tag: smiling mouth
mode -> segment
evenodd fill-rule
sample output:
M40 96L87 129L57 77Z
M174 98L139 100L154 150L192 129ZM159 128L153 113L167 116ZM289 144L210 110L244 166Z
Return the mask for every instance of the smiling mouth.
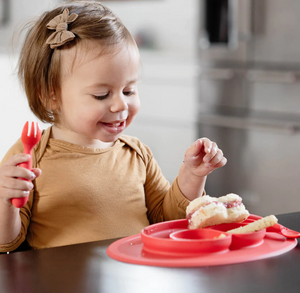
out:
M102 122L103 124L109 127L116 128L121 127L125 125L125 119L124 121L118 122L108 123Z
M101 122L102 125L104 129L110 133L114 134L118 134L124 131L126 127L126 120L118 122Z

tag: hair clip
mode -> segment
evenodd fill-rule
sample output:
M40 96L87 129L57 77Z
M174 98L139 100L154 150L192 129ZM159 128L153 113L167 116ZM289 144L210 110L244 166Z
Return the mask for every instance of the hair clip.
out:
M62 14L59 15L53 18L46 26L47 28L51 30L55 30L48 38L46 41L46 44L49 44L51 49L61 46L75 38L75 35L70 31L68 31L68 24L76 20L78 16L79 15L72 13L74 14L69 15L69 10L65 9Z

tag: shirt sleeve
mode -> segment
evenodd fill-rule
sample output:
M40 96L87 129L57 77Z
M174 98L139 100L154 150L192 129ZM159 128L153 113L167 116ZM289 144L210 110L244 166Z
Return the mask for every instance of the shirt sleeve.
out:
M19 247L25 240L26 239L27 231L30 222L31 214L31 209L33 201L34 195L34 190L32 190L29 195L29 199L24 207L20 209L21 225L21 230L19 234L16 239L15 239L11 242L6 244L0 245L0 252L9 252L13 251ZM0 166L11 157L15 155L15 154L22 153L23 151L23 145L20 139L10 148L10 149L6 154L2 160L0 164ZM33 162L33 166L35 163L35 158L34 153L32 158Z
M146 166L147 172L146 176L145 189L146 203L148 211L148 219L151 224L168 220L172 220L185 218L186 214L186 208L190 202L182 193L179 188L176 178L170 186L169 182L168 182L163 175L159 166L155 159L151 156L148 161Z

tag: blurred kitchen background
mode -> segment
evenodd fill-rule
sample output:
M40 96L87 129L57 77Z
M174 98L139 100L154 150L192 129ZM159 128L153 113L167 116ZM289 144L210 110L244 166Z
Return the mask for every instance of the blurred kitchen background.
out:
M175 179L182 163L185 150L199 137L205 136L217 142L228 159L227 165L209 175L206 187L207 194L217 197L231 192L240 194L250 213L264 215L300 211L300 24L300 0L155 0L125 1L102 1L118 15L133 34L140 48L142 60L139 89L142 109L126 133L138 137L151 148L166 178L171 182ZM43 11L63 2L56 0L0 0L0 111L1 127L0 154L1 158L20 135L24 122L34 118L28 108L25 96L18 83L15 67L22 36L17 44L18 31L26 21L33 19ZM41 123L42 128L49 126Z

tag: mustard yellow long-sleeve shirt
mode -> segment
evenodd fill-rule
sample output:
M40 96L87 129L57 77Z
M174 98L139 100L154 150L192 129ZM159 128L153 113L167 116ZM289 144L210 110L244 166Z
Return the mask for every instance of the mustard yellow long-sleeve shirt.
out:
M94 149L83 147L51 138L51 126L44 133L40 142L35 148L33 155L33 166L42 169L42 175L34 180L34 188L31 192L27 203L20 211L22 226L19 236L12 242L5 245L0 245L0 252L13 251L26 239L31 247L37 249L127 236L139 233L147 225L162 221L184 218L186 208L189 202L180 191L176 180L170 185L163 175L149 148L142 143L136 138L128 136L121 136L113 146L105 149ZM23 152L23 145L19 139L2 160L1 164L15 154Z

